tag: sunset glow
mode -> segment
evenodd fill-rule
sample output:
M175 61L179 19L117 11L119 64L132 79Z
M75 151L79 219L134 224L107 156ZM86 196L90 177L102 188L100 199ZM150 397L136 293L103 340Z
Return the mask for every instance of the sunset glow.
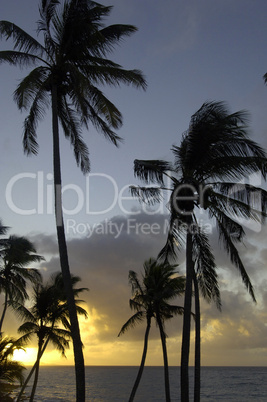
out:
M25 348L25 350L19 349L20 350L15 350L13 356L13 360L18 361L27 366L28 364L29 366L33 365L36 359L37 349L35 348Z

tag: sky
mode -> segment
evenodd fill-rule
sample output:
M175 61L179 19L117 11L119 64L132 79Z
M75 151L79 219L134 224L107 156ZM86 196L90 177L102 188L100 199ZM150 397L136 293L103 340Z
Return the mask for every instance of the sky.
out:
M126 39L114 50L111 59L128 69L141 69L149 86L145 92L130 87L112 88L105 87L104 92L122 112L124 124L118 133L124 140L117 149L91 127L83 132L90 153L91 173L84 177L77 167L69 143L61 135L61 141L65 221L71 270L82 278L82 286L91 289L82 295L90 318L80 320L86 365L139 365L141 358L145 324L140 324L120 337L116 336L131 314L129 303L131 291L128 281L129 269L141 274L144 261L157 255L166 240L167 211L164 202L151 211L130 197L129 188L130 184L141 184L133 175L133 159L161 159L172 160L171 146L178 145L192 115L206 100L225 101L232 112L245 109L250 113L250 137L267 150L267 89L262 76L267 72L266 33L267 4L265 0L164 0L103 0L102 4L115 6L105 24L121 23L137 25L138 32ZM45 277L60 269L58 256L52 198L52 151L51 116L49 112L38 127L39 155L26 158L22 148L22 128L25 114L19 112L11 96L27 71L0 64L0 151L1 155L0 216L6 226L10 227L9 233L28 237L35 245L38 253L47 259L38 266ZM244 222L247 235L244 245L240 246L240 253L255 290L257 304L253 303L242 283L239 275L228 259L218 241L214 228L210 227L210 237L218 268L223 311L218 311L214 305L201 300L202 324L202 365L228 365L263 366L267 365L267 269L266 226L254 226L249 222ZM34 0L9 0L0 3L0 19L12 21L34 36L38 17L38 2ZM170 365L180 365L180 355L182 319L178 317L166 324L169 361ZM162 356L158 330L154 325L151 333L147 361L148 365L162 365ZM71 349L65 359L50 348L43 358L43 364L74 364ZM9 311L4 329L6 333L17 336L16 328L22 323ZM35 359L36 345L33 340L25 354L17 355L28 365ZM177 260L179 273L184 274L184 255L182 251ZM11 49L11 43L0 42L0 49ZM259 178L253 176L253 183L262 184ZM178 299L177 304L182 305L183 299Z

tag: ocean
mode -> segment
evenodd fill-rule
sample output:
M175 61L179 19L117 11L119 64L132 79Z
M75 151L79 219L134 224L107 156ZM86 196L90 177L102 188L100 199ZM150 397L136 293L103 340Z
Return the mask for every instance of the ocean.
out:
M267 367L202 367L202 375L201 402L235 401L240 402L254 401L253 402L267 402ZM88 402L127 402L137 373L138 367L111 366L86 366L86 394ZM40 373L35 402L75 402L75 381L74 368L69 366L51 366L53 367L41 366ZM163 367L149 367L145 367L142 379L136 394L135 402L165 402ZM170 375L171 401L180 401L180 390L179 381L180 369L177 367L170 367ZM191 383L194 369L190 368Z

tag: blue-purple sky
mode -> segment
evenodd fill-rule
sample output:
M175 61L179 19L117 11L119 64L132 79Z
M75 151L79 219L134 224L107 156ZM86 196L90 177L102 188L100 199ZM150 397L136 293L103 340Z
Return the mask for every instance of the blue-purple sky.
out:
M104 91L123 113L124 123L118 133L124 140L119 149L109 143L91 127L84 134L91 155L91 176L85 178L77 167L68 142L62 137L62 162L65 209L73 212L65 216L72 269L74 273L79 274L90 291L86 297L92 323L84 323L86 364L138 364L144 329L142 325L117 340L117 334L131 312L128 307L130 292L127 282L129 268L140 272L144 260L157 254L164 243L164 234L142 233L143 224L159 224L164 229L166 207L160 206L157 214L152 215L140 210L140 204L129 199L128 185L137 182L133 175L133 159L171 159L171 146L180 142L182 133L187 129L190 117L206 100L226 101L232 111L247 109L251 116L251 137L267 149L267 88L264 84L263 76L267 70L266 40L267 36L267 5L265 0L164 0L104 0L102 4L115 6L106 23L129 23L137 26L139 30L115 49L111 59L127 68L137 68L143 71L149 85L146 92L130 88L106 88ZM12 99L17 83L27 72L5 65L0 65L0 132L1 172L0 191L1 203L0 218L11 228L10 232L30 237L47 260L42 266L49 273L59 268L55 238L54 218L50 200L52 163L51 117L49 112L38 128L39 156L27 158L22 152L22 126L25 115L20 113ZM267 359L266 330L267 275L266 270L266 227L249 232L247 245L240 249L258 297L258 304L254 306L246 295L239 276L219 248L215 236L212 241L220 270L223 310L221 314L203 301L203 364L225 365L229 364L266 365ZM34 36L38 17L38 0L8 0L0 3L0 18L14 22ZM180 334L181 321L174 324L167 328L171 364L179 364ZM148 356L150 364L161 364L160 346L156 329ZM0 42L0 49L11 48L11 43ZM17 323L10 314L10 332ZM36 213L25 214L26 209ZM121 228L121 233L116 232L115 228Z

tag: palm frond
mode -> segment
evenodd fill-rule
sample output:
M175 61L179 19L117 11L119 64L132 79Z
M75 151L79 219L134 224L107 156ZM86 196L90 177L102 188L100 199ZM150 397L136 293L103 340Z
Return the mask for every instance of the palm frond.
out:
M18 269L30 263L35 262L39 262L45 259L41 256L36 254L36 250L32 242L26 238L22 236L18 236L12 235L6 241L6 246L0 252L0 254L6 262L6 266L10 268L17 266ZM28 270L29 276L32 272L32 275L39 275L37 270L32 269ZM20 273L25 272L25 275L27 275L27 271L20 271Z
M172 167L170 163L162 160L137 160L137 158L134 162L134 173L136 177L147 183L151 183L149 182L155 183L164 184L164 178L166 174L169 170L172 170Z
M1 280L1 286L8 297L8 306L13 306L14 303L22 303L29 298L28 294L26 290L26 282L22 277L18 276L12 275L12 277L6 278L5 282L2 277Z
M36 96L40 98L40 93L42 93L42 98L45 103L45 106L48 107L49 103L47 92L46 90L47 88L49 76L49 70L47 67L39 66L34 69L23 79L22 79L14 93L14 100L20 110L28 109L31 104L35 100Z
M96 64L98 65L90 64L89 66L85 63L79 66L81 71L86 74L90 77L91 81L95 85L107 85L115 87L119 87L121 84L128 85L145 90L147 86L145 79L142 74L141 71L136 69L132 70L127 70L123 69L120 65L113 66L108 59L104 64L103 62Z
M123 334L129 329L135 327L136 324L140 322L145 318L145 314L144 311L138 311L138 312L134 314L134 315L130 317L130 319L126 321L126 322L122 327L118 335L119 336Z
M259 209L255 209L250 205L244 202L238 200L233 197L229 196L225 196L217 193L217 194L213 193L212 200L209 206L210 211L210 215L212 215L212 211L216 210L218 212L220 211L221 214L227 215L233 219L237 220L241 218L246 220L251 219L257 222L261 222L264 218L264 214ZM240 233L242 230L240 227Z
M266 216L267 208L267 191L262 188L250 184L244 183L216 183L213 188L218 188L218 192L225 196L225 205L229 206L235 215L244 217L245 218L251 218L257 221L263 220ZM218 197L223 198L216 193L216 198ZM235 206L234 210L232 208ZM235 211L238 210L238 213Z
M65 349L68 349L69 347L69 343L71 339L71 332L67 330L56 328L54 328L49 334L49 339L56 348L61 354L64 358L65 356Z
M39 92L35 97L30 109L29 113L24 122L23 143L24 151L27 155L32 154L36 155L38 152L37 134L36 131L39 121L43 119L45 111L47 107L47 94L42 87Z
M26 268L18 266L13 266L13 268L19 276L23 277L23 278L32 282L33 283L37 283L41 281L42 276L39 270L34 268ZM45 259L41 256L35 255L31 257L31 262L39 262L44 260ZM25 263L22 265L26 265Z
M114 45L117 45L125 36L129 36L136 32L138 30L135 26L131 25L118 24L114 24L103 28L99 30L99 34L96 39L97 44L99 45L99 49L101 49L101 51L102 55L106 55L106 54L114 49Z
M9 228L9 227L3 225L3 223L1 219L0 220L0 236L3 235L5 235ZM1 242L0 244L1 246Z
M131 286L132 290L132 294L134 294L136 291L141 294L143 293L143 290L140 282L138 278L138 276L136 272L130 269L128 277L129 283Z
M4 51L0 51L0 64L5 62L11 65L16 65L20 67L26 67L34 65L38 62L39 62L39 58L36 56L31 54L13 51L9 51L8 50Z
M220 208L219 209L215 203L209 207L209 213L210 217L215 217L216 221L220 222L221 225L223 225L225 231L234 243L235 242L242 242L243 239L245 235L245 232L243 226L227 214L227 210L226 212Z
M169 221L169 225L166 243L159 253L158 258L161 262L162 260L166 261L176 259L177 255L177 251L181 250L185 243L185 237L187 229L187 224L185 224L184 219L180 215L175 213L171 207Z
M32 52L41 56L45 52L45 48L35 39L30 35L15 24L8 21L3 21L3 19L0 23L0 38L8 39L12 39L14 44L14 49L18 49L19 52L29 53Z
M8 360L10 361L6 361L1 364L0 365L0 378L1 382L6 381L12 383L15 381L19 381L22 386L24 379L23 371L26 369L20 362L14 361ZM2 387L4 388L2 383L1 387L1 391L2 391Z
M36 319L35 320L34 314L21 303L17 302L16 303L13 299L11 305L18 317L24 320L27 320L33 323L34 323Z
M49 32L50 23L52 19L56 12L56 7L60 4L60 0L43 0L40 2L39 11L41 19L38 22L38 32L45 31L45 33Z
M58 109L59 111L59 118L64 131L65 136L70 139L71 143L73 147L75 157L77 165L80 167L83 173L89 173L90 169L89 153L88 148L84 141L82 140L80 122L79 122L77 113L65 102L63 102Z
M88 318L88 313L85 309L78 305L76 305L76 310L78 315L82 315L86 318Z
M218 219L217 220L217 225L219 233L219 237L220 239L223 243L225 249L229 255L230 259L233 264L239 271L243 282L254 302L256 302L255 293L254 295L254 290L249 277L246 271L237 249L234 244L232 237L228 230L226 229L224 224L223 224L222 220Z
M84 123L87 125L90 120L91 111L89 104L95 112L95 113L102 117L106 120L108 125L115 129L119 129L122 125L122 115L115 105L95 86L92 83L89 78L85 79L84 74L82 78L80 75L80 79L83 84L84 92L83 97L79 96L81 94L77 91L74 93L77 99L76 106L81 113L82 114ZM76 88L72 84L72 88Z
M196 179L206 177L217 179L233 178L238 179L242 178L244 174L248 174L260 171L264 178L266 175L266 153L260 146L248 137L247 128L248 115L246 111L241 111L230 114L226 103L222 102L206 102L202 106L192 117L188 131L184 133L180 147L174 147L173 149L176 160L176 169L185 172L193 172Z
M172 316L177 315L183 315L184 313L184 308L180 306L172 305L168 305L168 310L171 317L169 318L172 318Z
M145 203L149 205L153 205L162 201L163 200L163 196L161 187L147 187L135 186L131 186L129 187L132 197L133 197L137 198L141 203Z
M146 298L142 289L142 293L135 292L137 293L134 294L134 298L129 300L129 305L131 309L131 310L138 311L142 311L142 310L144 306L145 298Z
M199 227L199 230L194 232L193 239L193 248L194 254L193 258L195 262L196 266L197 278L200 289L202 294L204 298L208 301L214 300L218 309L221 310L221 302L219 286L218 281L218 276L216 271L217 267L215 261L215 259L210 246L208 237Z
M38 331L39 327L35 322L27 321L28 322L24 322L18 329L18 332L30 337Z

